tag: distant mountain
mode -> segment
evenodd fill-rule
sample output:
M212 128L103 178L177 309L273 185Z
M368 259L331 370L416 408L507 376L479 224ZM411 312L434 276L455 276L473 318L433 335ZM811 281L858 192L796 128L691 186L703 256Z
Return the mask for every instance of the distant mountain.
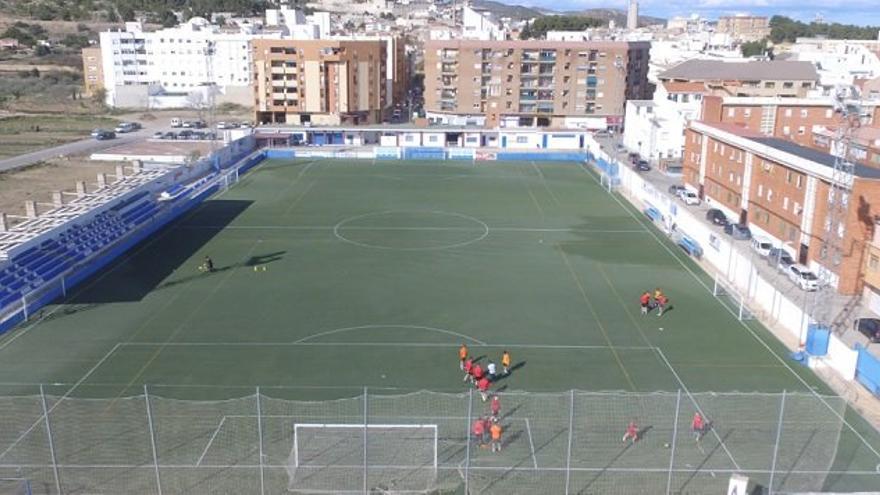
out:
M497 17L502 18L506 17L513 19L526 20L542 16L544 14L540 10L519 5L513 5L491 0L473 0L469 3L474 9L489 11Z
M557 11L545 8L527 7L521 5L504 3L493 0L472 0L471 5L478 10L486 10L499 17L506 17L525 20L547 15L574 15L594 18L606 21L614 20L618 26L626 26L626 11L618 9L599 8L576 11ZM640 25L665 24L665 19L648 16L639 16Z
M614 20L617 26L626 26L627 12L621 9L595 8L578 11L566 11L558 12L558 14L571 15L577 15L601 19L607 21ZM639 17L639 25L643 26L666 23L666 19L641 15ZM552 15L552 12L548 12L548 15Z

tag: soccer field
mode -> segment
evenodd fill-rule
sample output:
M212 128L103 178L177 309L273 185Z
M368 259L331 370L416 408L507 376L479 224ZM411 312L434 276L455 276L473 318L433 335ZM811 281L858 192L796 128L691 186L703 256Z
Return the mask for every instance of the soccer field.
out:
M294 160L266 160L229 190L205 203L0 340L0 393L0 420L0 477L39 479L35 493L123 493L197 493L329 493L385 489L391 492L574 493L722 493L732 473L743 473L778 492L880 490L880 436L811 373L786 358L787 352L759 323L738 321L711 293L711 279L636 210L600 187L597 176L577 163ZM488 409L463 381L456 355L462 342L483 365L509 350L514 370L491 387L501 396L505 446L498 454L466 441L469 423ZM638 295L657 286L669 296L672 308L661 316L639 314ZM695 411L710 419L712 426L697 443L689 429ZM620 442L629 420L638 422L644 436L634 446ZM213 258L215 272L199 271L204 256Z

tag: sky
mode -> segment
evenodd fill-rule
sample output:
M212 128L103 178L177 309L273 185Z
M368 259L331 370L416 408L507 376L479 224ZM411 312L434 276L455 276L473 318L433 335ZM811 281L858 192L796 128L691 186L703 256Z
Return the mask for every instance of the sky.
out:
M740 13L747 13L770 16L778 14L804 21L811 21L820 13L826 21L850 24L880 26L880 0L671 0L639 0L640 13L663 18L698 13L713 20L719 16ZM549 8L557 10L578 10L590 8L611 8L626 9L628 0L501 0L506 3Z

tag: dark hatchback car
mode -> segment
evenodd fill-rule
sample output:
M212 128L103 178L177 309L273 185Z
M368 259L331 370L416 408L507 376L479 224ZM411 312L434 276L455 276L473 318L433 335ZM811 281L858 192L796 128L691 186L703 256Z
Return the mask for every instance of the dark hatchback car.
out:
M855 319L854 326L857 331L867 337L871 343L876 343L880 342L880 319L870 318Z
M709 209L706 214L706 219L715 225L726 226L730 223L727 217L721 210L717 209Z
M732 236L736 240L749 240L752 236L750 230L746 225L728 223L730 224L725 225L724 230L725 233Z
M640 160L634 164L634 169L640 172L646 172L651 170L651 168L649 162L645 160Z

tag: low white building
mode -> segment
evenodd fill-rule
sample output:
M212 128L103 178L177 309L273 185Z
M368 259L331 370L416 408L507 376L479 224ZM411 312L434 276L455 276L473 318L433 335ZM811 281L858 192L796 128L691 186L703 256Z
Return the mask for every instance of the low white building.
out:
M820 85L826 88L830 88L842 84L846 85L853 84L855 79L869 79L880 77L880 41L874 40L833 40L817 38L798 38L790 50L796 60L813 62L816 66L820 77Z

